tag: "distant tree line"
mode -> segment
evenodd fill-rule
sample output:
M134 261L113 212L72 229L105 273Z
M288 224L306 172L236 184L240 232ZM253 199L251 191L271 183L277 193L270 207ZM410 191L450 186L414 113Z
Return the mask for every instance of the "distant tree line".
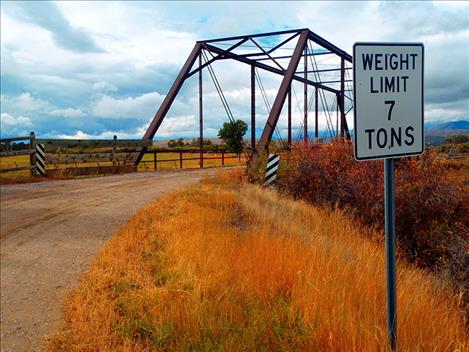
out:
M29 142L25 143L26 142L18 142L14 143L11 143L9 148L8 149L7 143L1 143L0 146L0 150L1 152L9 150L21 150L28 149L29 147Z

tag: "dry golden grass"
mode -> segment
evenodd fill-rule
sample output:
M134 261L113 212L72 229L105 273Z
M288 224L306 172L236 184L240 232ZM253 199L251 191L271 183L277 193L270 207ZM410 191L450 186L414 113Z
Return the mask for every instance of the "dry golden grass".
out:
M100 252L91 268L67 298L65 304L65 327L47 342L47 351L138 351L142 350L181 351L386 351L385 280L384 250L382 244L368 238L380 235L358 225L339 210L318 209L301 202L296 202L255 186L239 183L227 183L225 174L219 178L159 199L138 212L129 223L110 240ZM398 262L398 332L401 351L464 351L468 346L468 336L464 326L463 315L454 302L451 292L432 276Z

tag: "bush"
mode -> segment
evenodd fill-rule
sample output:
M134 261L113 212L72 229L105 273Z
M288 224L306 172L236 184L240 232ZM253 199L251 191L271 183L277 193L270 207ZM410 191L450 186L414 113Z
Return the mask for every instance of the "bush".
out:
M461 248L469 244L467 235L469 231L469 199L467 190L450 177L447 165L437 160L435 152L428 152L420 157L396 159L396 230L399 252L420 266L433 269L444 267L449 268L453 276L459 280L465 278L467 284L467 267L469 254ZM356 162L353 157L353 149L351 143L344 141L325 145L301 144L294 147L287 161L288 165L279 176L279 188L297 198L301 198L316 204L338 205L349 209L366 224L384 228L383 161ZM461 250L456 259L454 253L455 247Z

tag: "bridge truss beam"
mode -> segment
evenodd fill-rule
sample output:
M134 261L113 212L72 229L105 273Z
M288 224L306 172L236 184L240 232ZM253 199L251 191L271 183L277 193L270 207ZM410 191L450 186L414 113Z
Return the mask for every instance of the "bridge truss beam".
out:
M345 71L352 69L345 66L345 62L352 63L352 56L308 29L300 29L214 39L197 42L194 47L150 124L143 138L145 140L152 140L159 128L182 86L185 80L199 72L199 119L201 140L200 144L201 154L203 150L203 126L202 87L201 71L216 61L230 59L250 65L251 69L251 129L255 129L255 81L254 77L256 68L282 76L282 80L259 141L256 144L255 130L251 131L251 146L255 154L263 153L267 149L270 142L286 99L288 95L288 145L291 146L291 92L293 80L304 84L304 92L307 96L307 85L314 86L315 106L315 138L318 139L318 94L320 90L334 94L336 98L338 111L340 111L340 137L350 138L346 119L345 104L345 83L350 81L345 79ZM309 71L307 61L318 55L337 55L340 59L340 68L334 68L318 69L317 64L315 69ZM264 38L279 35L289 35L286 39L267 50L258 42ZM284 45L291 42L297 36L298 40L291 55L275 55L277 50L284 49ZM323 72L332 73L336 71L340 72L340 79L333 81L321 81L318 76ZM307 140L307 127L308 105L306 96L304 103L304 135ZM236 53L235 51L249 45L258 51L252 52ZM323 47L319 51L309 50L309 41ZM145 152L144 148L136 157L135 164L140 162ZM298 71L298 65L303 56L305 63L303 71ZM279 60L290 59L285 69ZM211 55L211 59L202 60L205 51ZM198 58L198 67L192 68ZM308 77L308 73L314 73L314 78ZM225 45L230 47L223 49L218 46Z

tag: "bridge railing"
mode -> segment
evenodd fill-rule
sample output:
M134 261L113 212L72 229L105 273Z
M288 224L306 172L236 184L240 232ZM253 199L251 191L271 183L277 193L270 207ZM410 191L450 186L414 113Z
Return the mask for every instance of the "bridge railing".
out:
M177 150L147 150L138 166L142 165L145 170L151 169L155 170L166 169L174 169L212 167L221 166L240 165L246 162L244 154L235 153L234 151L221 149L219 150L205 150L201 154L199 149L181 149Z
M1 149L0 154L0 158L12 157L14 156L29 155L29 165L19 165L15 162L15 166L7 167L0 167L0 173L28 170L31 172L31 175L35 175L37 166L36 163L36 141L34 132L31 132L29 136L20 136L16 137L4 138L0 139L0 143ZM28 146L21 149L16 149L14 146L15 142L19 141L28 141Z
M6 138L0 140L0 155L2 159L0 172L6 172L30 170L32 175L36 175L38 171L45 170L45 174L49 176L77 176L95 174L103 174L155 170L210 167L241 165L245 163L245 154L238 154L230 150L219 148L205 150L201 153L200 149L147 149L144 156L138 166L134 165L136 153L143 148L151 147L151 141L141 140L117 139L116 135L112 140L57 139L38 139L32 131L29 136ZM41 162L42 167L38 169L36 157L37 153L36 148L39 144L41 147ZM15 143L28 140L29 144L23 148L19 150ZM15 157L29 154L29 159Z

